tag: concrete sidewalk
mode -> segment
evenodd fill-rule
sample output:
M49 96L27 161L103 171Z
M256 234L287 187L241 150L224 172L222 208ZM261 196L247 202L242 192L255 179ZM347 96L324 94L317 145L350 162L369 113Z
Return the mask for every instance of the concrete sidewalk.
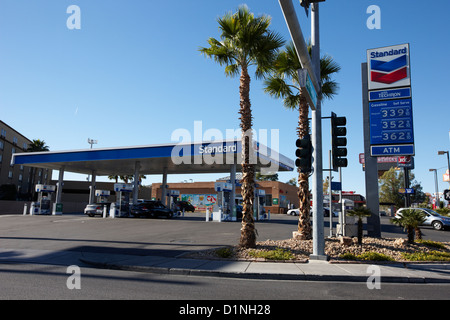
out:
M322 281L335 281L366 282L370 276L381 275L381 282L408 283L450 283L450 263L403 263L375 264L378 268L372 269L370 263L333 263L322 261L310 261L306 263L286 262L267 262L188 259L180 257L146 256L73 251L57 251L26 249L0 249L0 263L20 263L66 265L77 265L81 267L92 267L162 274L240 278L257 279Z

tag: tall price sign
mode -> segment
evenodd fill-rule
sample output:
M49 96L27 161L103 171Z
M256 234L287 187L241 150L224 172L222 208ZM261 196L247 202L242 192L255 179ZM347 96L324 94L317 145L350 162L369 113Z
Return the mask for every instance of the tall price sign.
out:
M398 45L367 50L368 83L369 95L370 150L372 156L387 156L414 155L414 145L413 114L411 94L410 63L410 55L409 44Z

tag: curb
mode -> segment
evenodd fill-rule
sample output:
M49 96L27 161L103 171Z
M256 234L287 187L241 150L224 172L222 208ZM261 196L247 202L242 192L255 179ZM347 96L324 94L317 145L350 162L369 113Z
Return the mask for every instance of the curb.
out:
M101 263L80 258L79 261L97 268L150 273L159 274L192 276L215 277L242 279L267 280L286 280L309 281L327 281L350 282L358 282L363 283L368 281L368 276L344 275L325 275L313 274L309 275L301 274L260 273L234 272L194 269L175 268L146 266L124 265L109 263ZM439 283L450 283L450 279L427 277L393 276L381 276L381 282L388 283Z

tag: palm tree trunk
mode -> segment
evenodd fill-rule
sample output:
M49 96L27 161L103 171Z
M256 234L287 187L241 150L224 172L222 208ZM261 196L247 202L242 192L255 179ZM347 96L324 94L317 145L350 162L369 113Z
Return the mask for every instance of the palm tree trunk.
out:
M306 173L302 173L298 167L298 172L299 174L298 179L299 189L298 187L299 208L299 212L298 231L300 240L308 240L312 238L312 231L310 221L310 198L309 183L308 179L309 175ZM299 112L299 118L297 131L299 139L305 137L309 132L308 110L308 105L305 98L302 97L300 101Z
M407 226L407 230L408 242L410 244L414 244L414 238L415 232L414 227L410 226Z
M358 235L357 233L358 243L360 245L362 245L363 231L363 222L361 217L359 217L358 222ZM330 212L330 216L332 214L331 210Z
M255 174L254 169L254 165L250 163L250 151L252 148L252 122L251 105L249 96L250 88L250 79L246 65L241 66L240 88L239 86L240 94L240 125L242 132L242 182L241 192L243 200L243 213L241 231L240 246L247 248L252 248L256 246L256 233L254 224L253 211L254 189L254 178Z

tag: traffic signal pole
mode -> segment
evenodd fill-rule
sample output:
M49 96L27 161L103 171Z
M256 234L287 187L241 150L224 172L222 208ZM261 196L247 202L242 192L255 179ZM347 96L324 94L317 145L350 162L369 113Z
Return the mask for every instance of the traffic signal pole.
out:
M322 130L321 107L321 93L317 102L316 109L312 111L312 142L313 148L314 170L312 177L313 205L313 253L309 258L313 260L327 260L325 253L325 248L323 206L323 170L322 147ZM320 48L319 25L319 3L312 3L311 12L311 27L312 63L316 79L320 79Z
M321 107L320 63L319 15L319 7L318 3L311 3L312 7L311 22L311 35L312 57L310 58L296 14L291 0L279 0L291 37L303 68L308 70L311 77L312 83L317 93L317 101L316 106L310 106L312 110L311 135L313 154L312 195L313 195L313 223L312 227L313 231L313 254L309 256L311 260L327 260L328 258L325 254L324 221L323 214L323 181L322 144Z

